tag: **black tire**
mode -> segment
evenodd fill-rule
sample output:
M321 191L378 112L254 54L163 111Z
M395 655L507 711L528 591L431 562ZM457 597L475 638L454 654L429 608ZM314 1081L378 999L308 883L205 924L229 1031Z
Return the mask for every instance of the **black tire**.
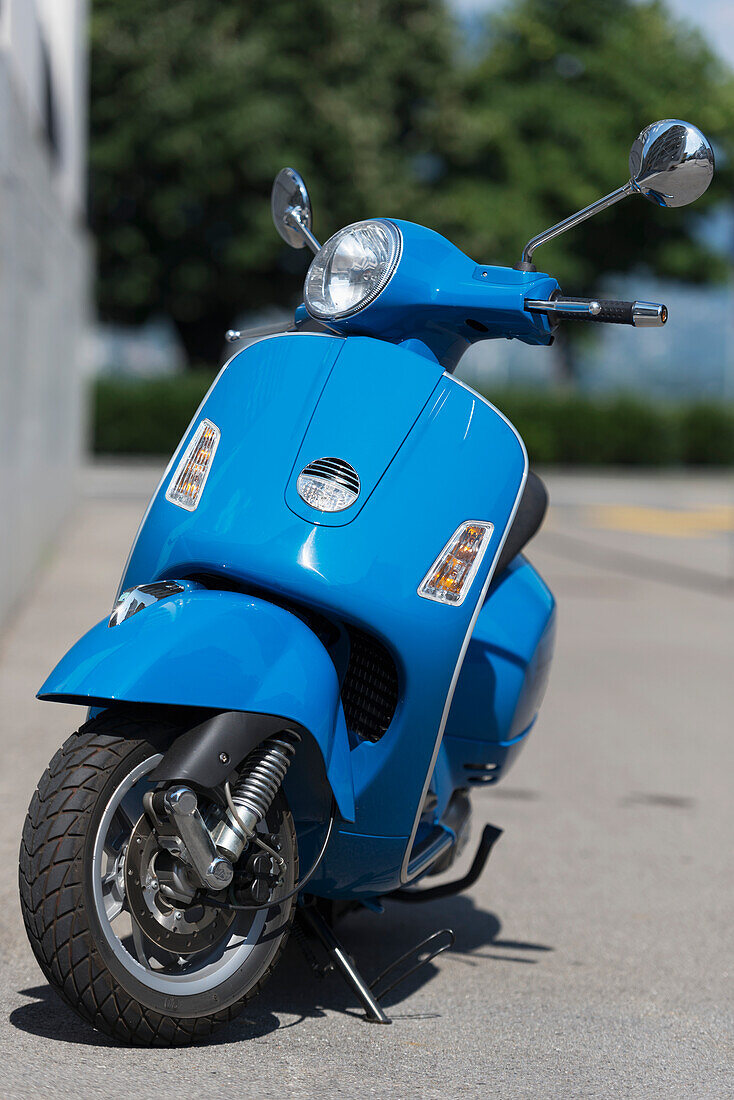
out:
M108 711L87 723L67 740L49 764L31 801L20 848L20 893L22 914L31 946L44 975L73 1010L107 1036L129 1045L165 1047L183 1046L208 1039L216 1030L231 1021L259 991L282 955L293 918L295 898L268 912L267 932L239 969L214 990L172 999L138 981L118 962L102 932L92 892L92 854L95 837L107 803L130 772L182 731L177 727L122 712ZM285 852L292 852L288 877L291 887L298 873L295 828L284 797L280 793L269 813L276 815Z

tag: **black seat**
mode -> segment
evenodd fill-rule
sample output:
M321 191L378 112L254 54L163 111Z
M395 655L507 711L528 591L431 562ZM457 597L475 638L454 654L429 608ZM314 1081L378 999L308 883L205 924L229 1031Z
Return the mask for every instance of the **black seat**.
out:
M529 471L522 497L509 533L501 553L495 573L496 578L534 536L542 525L548 506L548 492L540 477L532 471Z

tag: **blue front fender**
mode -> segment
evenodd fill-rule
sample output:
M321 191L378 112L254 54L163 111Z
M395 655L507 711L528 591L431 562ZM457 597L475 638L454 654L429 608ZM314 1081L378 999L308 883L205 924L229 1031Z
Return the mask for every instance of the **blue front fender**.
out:
M39 699L104 706L111 701L242 711L281 716L304 727L312 734L322 754L328 778L342 817L354 821L354 792L347 731L340 700L338 677L331 658L315 634L295 615L268 602L235 592L198 589L159 601L110 629L106 618L81 638L58 664L39 691Z

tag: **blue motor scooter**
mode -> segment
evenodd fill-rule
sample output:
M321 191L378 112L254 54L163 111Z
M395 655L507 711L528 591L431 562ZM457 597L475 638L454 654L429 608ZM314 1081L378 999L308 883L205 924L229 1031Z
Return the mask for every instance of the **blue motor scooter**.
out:
M448 947L453 934L444 929L369 985L336 939L332 920L338 909L358 905L379 910L382 897L420 903L467 888L479 876L500 830L487 826L468 875L456 881L426 886L426 878L449 869L468 839L472 788L498 782L518 754L535 723L548 677L555 630L554 599L522 551L542 522L548 498L516 430L496 408L452 375L461 355L475 341L500 337L547 346L562 319L661 326L667 317L664 305L563 297L554 278L537 271L532 259L539 245L624 197L641 194L661 206L680 206L703 194L713 175L712 148L695 126L669 119L646 128L632 146L629 183L529 242L514 269L476 264L436 232L386 217L349 225L321 246L312 233L310 200L299 174L286 168L275 179L272 201L275 226L289 244L315 251L292 329L259 339L227 361L188 428L142 520L112 612L72 647L42 687L39 698L90 706L90 718L56 753L32 798L20 853L21 901L30 943L46 976L75 1010L99 1029L129 1044L178 1045L205 1038L236 1015L277 963L291 928L326 951L375 1022L389 1022L379 997L414 965Z

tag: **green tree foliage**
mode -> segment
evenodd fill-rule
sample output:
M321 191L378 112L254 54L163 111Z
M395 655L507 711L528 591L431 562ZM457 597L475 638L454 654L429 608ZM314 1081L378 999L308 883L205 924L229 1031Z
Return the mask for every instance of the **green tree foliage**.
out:
M222 333L239 312L275 302L290 305L296 299L310 253L290 251L275 233L270 220L269 193L274 173L287 163L301 170L313 194L316 231L323 240L343 224L375 213L407 211L412 194L412 166L428 149L424 120L451 60L452 27L441 0L272 0L261 4L238 0L92 0L91 218L98 245L98 300L101 317L134 324L159 311L173 317L192 361L213 361L221 349Z
M192 361L213 363L221 348L221 334L242 310L295 303L310 253L290 251L270 223L269 192L274 172L287 163L303 172L314 200L315 228L321 240L348 222L378 214L410 217L434 226L479 261L513 264L527 238L626 180L626 151L641 127L657 118L680 117L696 122L714 141L719 159L717 178L704 199L689 210L660 210L641 199L628 200L538 251L537 264L558 277L567 293L598 293L604 276L646 265L660 275L703 280L722 277L725 261L704 244L696 229L705 211L732 191L734 142L733 80L698 34L675 22L662 3L639 0L513 0L489 21L487 36L462 57L455 49L452 21L445 0L144 0L92 0L91 208L99 261L98 299L101 317L135 324L153 313L167 313L176 322Z
M660 118L681 117L697 124L713 141L719 159L717 177L704 198L691 209L659 210L641 198L629 199L540 249L535 258L538 267L558 277L567 293L594 294L606 274L647 265L659 275L704 281L723 277L726 267L723 257L707 248L695 230L703 212L732 192L731 156L734 149L734 87L730 74L696 32L674 20L663 3L632 0L517 0L490 19L477 64L467 67L444 100L435 138L446 168L431 203L434 220L461 246L483 262L516 263L527 239L618 186L628 178L627 153L634 137L647 124Z

